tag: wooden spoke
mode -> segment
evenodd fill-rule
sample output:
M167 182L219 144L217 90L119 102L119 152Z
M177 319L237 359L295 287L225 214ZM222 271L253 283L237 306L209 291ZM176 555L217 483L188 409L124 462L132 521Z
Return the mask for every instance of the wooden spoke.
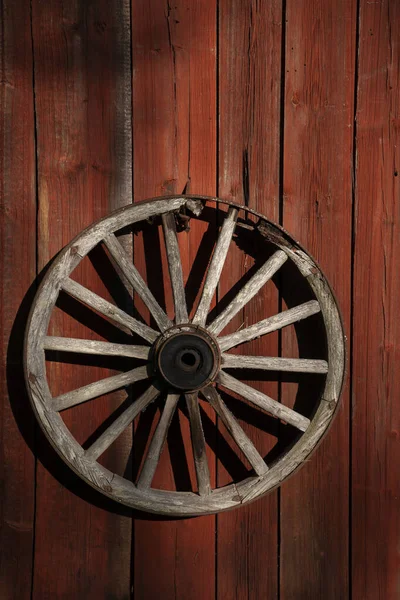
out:
M165 406L153 437L137 483L137 488L144 489L150 487L156 470L172 419L180 396L179 394L168 394L166 401Z
M148 341L153 342L159 335L155 330L135 319L122 310L70 278L66 278L62 284L62 289L91 308L104 315L117 323L126 327Z
M257 293L261 288L278 270L288 258L287 254L281 249L274 253L242 288L230 303L214 320L208 327L209 331L216 336L231 320Z
M135 418L143 410L159 396L160 391L151 384L148 389L121 414L99 437L89 448L85 453L85 457L95 460L114 442Z
M146 305L162 332L173 325L167 316L156 300L138 271L132 263L128 255L123 248L115 235L112 234L104 238L104 242L116 264L121 270L135 291L140 297Z
M89 354L96 355L129 357L141 359L148 359L150 350L148 346L112 343L99 341L73 338L50 336L44 338L44 349L49 350L67 352Z
M148 370L147 366L141 366L124 373L118 374L87 385L72 391L53 398L52 405L53 409L57 411L61 411L73 406L79 404L121 388L140 380L148 378Z
M162 214L162 221L166 247L168 264L174 301L175 313L175 320L176 324L188 322L188 315L184 288L182 268L174 214L171 212Z
M192 322L200 325L205 325L211 302L218 284L235 228L238 211L236 208L230 207L222 226L206 277L200 301Z
M226 351L233 347L267 334L299 321L319 312L321 307L317 301L312 300L263 320L253 325L229 335L218 338L218 341L221 351Z
M264 460L255 447L226 405L214 387L208 386L200 392L207 399L223 422L238 446L246 457L256 473L260 476L264 475L269 470Z
M328 371L328 363L324 360L309 359L287 358L237 355L227 354L222 354L222 368L240 368L259 369L277 371L299 372L312 373L322 373L326 374Z
M310 423L309 419L301 415L295 411L283 405L257 390L249 386L229 375L225 371L220 371L217 380L223 386L237 393L270 414L286 422L304 432L308 427Z
M196 393L185 394L185 397L189 414L191 433L192 443L195 465L199 494L203 496L207 495L211 493L210 475L206 453L206 447L198 400L198 394Z

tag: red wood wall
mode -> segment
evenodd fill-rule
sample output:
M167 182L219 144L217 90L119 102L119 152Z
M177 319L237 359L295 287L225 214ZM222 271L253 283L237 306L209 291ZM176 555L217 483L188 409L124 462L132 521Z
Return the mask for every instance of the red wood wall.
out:
M131 0L46 0L1 0L0 146L1 192L0 202L1 470L0 598L5 599L172 599L391 600L400 599L400 323L399 319L400 197L400 3L396 0ZM339 415L325 440L304 468L275 492L241 510L216 516L177 520L155 519L120 509L91 493L57 460L37 432L21 378L23 330L37 282L36 277L58 250L85 226L119 206L154 195L183 192L222 196L251 206L284 225L318 260L338 296L348 337L349 374ZM112 458L116 465L127 460L130 437L121 440ZM233 262L221 282L222 291L241 270ZM282 351L289 355L294 342L286 332L282 337ZM115 394L101 404L104 414L119 401ZM187 256L193 255L202 233L199 229ZM263 348L270 351L278 346L273 335ZM272 309L277 300L265 295L263 303ZM223 484L223 468L211 475ZM62 327L62 317L58 315L53 328Z

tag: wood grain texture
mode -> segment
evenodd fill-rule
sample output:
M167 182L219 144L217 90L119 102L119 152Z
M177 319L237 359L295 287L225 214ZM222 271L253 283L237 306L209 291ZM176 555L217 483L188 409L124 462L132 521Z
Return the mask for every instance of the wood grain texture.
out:
M355 213L353 380L352 457L352 586L354 598L396 600L400 595L399 541L400 529L399 495L400 485L398 476L400 464L399 430L400 426L399 408L400 386L398 363L400 348L400 328L398 316L400 289L399 269L400 237L399 197L400 147L399 127L400 119L400 49L399 45L400 5L394 0L373 4L364 1L360 2L358 67L356 149L357 147Z
M29 2L15 2L6 0L0 4L0 244L0 474L0 554L0 598L30 600L32 571L34 524L34 502L35 488L33 446L34 438L34 420L27 406L28 401L23 383L21 360L24 329L32 293L28 292L36 274L36 222L34 104L32 84L32 53ZM27 293L26 301L20 304Z
M178 394L168 394L161 417L150 443L149 449L138 480L137 483L138 488L145 488L150 487L159 461L164 444L165 444L168 432L180 395Z
M325 360L309 359L295 359L259 356L246 356L222 354L222 366L225 368L244 369L248 368L253 369L259 369L277 371L320 373L327 373L328 369L328 365Z
M276 315L269 317L241 330L218 338L218 342L221 350L227 350L242 343L247 342L297 322L319 312L320 308L317 301L313 300L301 304L293 308L281 312Z
M277 222L279 218L279 168L282 5L281 0L261 1L219 0L219 188L218 195L250 206ZM235 514L226 514L218 516L218 559L217 588L220 599L243 599L276 598L278 593L277 551L278 547L277 494L273 493L259 502L244 508ZM232 321L232 327L238 328L243 324L250 325L278 312L278 298L273 286L267 285L254 301ZM222 273L219 289L219 299L246 271L246 256L234 256L228 260ZM277 355L278 339L276 333L248 344L245 352L255 354ZM266 454L273 443L273 437L267 440L258 432L244 427L261 454ZM277 393L277 384L263 381L258 389L274 397ZM219 485L226 482L227 475L219 463Z
M216 318L208 327L209 331L214 335L218 335L240 310L246 306L255 295L259 293L261 289L272 277L280 268L288 258L287 254L281 250L277 250L257 271L246 284L242 287L234 298L229 304Z
M222 371L218 375L217 381L222 385L227 388L238 393L242 397L255 404L260 408L277 418L289 423L301 431L306 431L310 423L310 420L266 395L254 389L228 374Z
M267 472L268 468L265 462L251 441L245 433L225 404L215 388L211 386L207 386L202 392L204 396L210 403L232 436L234 440L248 460L257 475L262 476Z
M112 343L90 340L52 336L47 336L44 343L45 350L61 351L68 352L79 353L107 356L122 356L143 359L148 359L150 348L146 346Z
M33 0L32 7L37 117L39 209L38 214L38 257L40 270L69 241L86 226L129 200L132 192L130 110L130 8L126 0L110 3L104 0L63 2L54 0L45 3ZM121 600L130 595L131 522L127 517L107 511L104 504L95 504L88 488L77 487L70 473L68 478L45 445L40 451L46 467L38 463L36 516L35 569L32 596L34 600L61 597L111 597ZM76 406L66 418L77 434L93 433L89 425L109 416L124 397L117 393L86 405L84 419ZM57 385L70 385L69 389L85 384L91 373L95 379L107 376L108 370L99 368L78 369L76 365L53 363L51 377L57 394ZM74 337L86 337L88 330L60 314L52 323L50 334ZM110 450L109 461L117 468L123 468L129 452L129 436L120 438ZM104 286L94 276L94 271L87 261L81 272L97 294L104 295ZM87 497L87 502L75 492Z
M63 290L75 298L79 300L91 308L130 330L149 342L154 342L158 335L156 331L148 326L127 314L127 313L79 283L69 278L63 282Z
M173 3L156 0L135 0L132 4L134 145L134 191L135 201L158 194L187 192L214 195L216 191L216 0L179 0ZM213 599L215 592L215 516L205 518L175 521L136 521L133 569L135 575L134 596L140 598L184 599L190 597L194 600ZM194 243L189 243L179 234L183 261L184 283L205 229L192 227L190 236L194 236ZM175 485L168 452L163 452L152 485L171 489ZM185 431L186 451L190 451L190 434L187 426ZM151 572L158 577L149 576L149 556L151 556ZM215 477L214 465L210 464L211 479ZM169 289L167 280L163 288ZM142 257L144 268L146 260Z
M166 3L159 0L132 0L132 24L128 2L39 0L1 2L0 156L1 178L0 216L1 470L0 597L7 599L99 598L244 599L339 599L393 600L399 598L398 419L399 374L398 276L399 122L399 3L394 0L374 2L359 0L359 45L356 49L356 1L232 0ZM283 225L316 257L332 283L350 334L351 171L354 158L355 195L353 345L352 487L349 491L348 401L345 395L339 418L319 450L302 470L282 487L280 515L275 492L249 506L219 516L178 521L135 521L135 541L131 547L131 520L93 504L81 483L74 487L71 472L65 478L60 463L51 464L49 449L40 450L37 479L36 541L33 548L34 465L30 447L33 425L26 409L19 365L27 303L18 306L36 275L36 250L40 269L83 227L132 199L131 86L133 82L135 200L163 193L216 193L216 61L219 52L219 195L253 206L278 222L281 176ZM253 303L238 314L233 323L244 328L219 338L224 352L247 340L253 356L277 356L277 330L320 311L314 300L282 312L266 284L260 306ZM83 354L136 356L136 347L91 339L80 325L66 330L59 316L47 342L52 353L76 352L78 342ZM219 299L248 267L228 257L218 289ZM35 146L33 80L36 92L39 169L39 245L36 249ZM114 464L125 464L131 435L129 429L111 450ZM88 383L72 366L54 373L53 379L66 377L71 389ZM196 247L181 241L185 284ZM290 331L282 329L284 357L295 358L297 347ZM122 396L99 400L103 417L117 406ZM329 400L321 404L321 429L329 422L334 408ZM352 147L354 91L357 110L356 148ZM276 385L264 381L260 390L275 399ZM130 27L133 31L133 80L130 76ZM251 500L255 487L238 488L243 497ZM30 13L32 7L35 66L33 70ZM290 384L282 383L284 401L292 398ZM218 483L227 481L222 463L218 465ZM174 481L168 465L163 483ZM93 281L95 292L102 296L105 288ZM70 416L80 432L85 424ZM311 426L303 436L319 436ZM354 89L356 61L358 65L358 88ZM204 230L192 231L199 243ZM273 483L279 483L276 471L270 470ZM215 482L215 466L210 462L211 479ZM97 369L98 379L111 373ZM215 39L218 8L219 42ZM94 402L88 418L98 412ZM284 98L279 96L284 75ZM32 590L32 556L35 564Z
M300 2L288 0L286 4L285 70L283 182L283 226L315 256L337 293L347 331L349 331L351 266L352 164L356 7L355 1L323 1ZM296 598L319 598L333 599L349 597L348 551L348 494L349 450L348 395L345 394L338 419L320 449L296 476L281 488L280 599L285 600ZM291 331L282 330L283 356L296 357L297 344ZM291 383L282 385L282 402L287 403L293 400Z
M148 378L148 372L146 366L141 366L124 373L119 374L103 379L99 380L58 396L53 399L54 410L61 411L76 405L116 390L140 380Z

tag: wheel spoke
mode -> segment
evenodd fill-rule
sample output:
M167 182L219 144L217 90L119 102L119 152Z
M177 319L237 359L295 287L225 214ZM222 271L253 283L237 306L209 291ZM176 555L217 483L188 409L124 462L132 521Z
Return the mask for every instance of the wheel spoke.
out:
M96 460L122 433L141 411L142 411L159 396L160 391L151 384L148 389L121 414L99 437L88 449L85 453L85 457Z
M104 238L104 242L116 264L120 269L133 288L146 305L162 332L173 325L167 316L156 300L138 271L132 263L128 255L123 248L115 235L112 234Z
M237 445L246 457L256 473L260 476L264 475L269 470L264 460L255 447L226 405L214 387L208 386L202 390L203 396L208 400L232 436Z
M192 444L199 494L202 495L207 495L211 493L210 475L206 453L206 447L198 400L198 393L194 393L186 394L185 397L189 414L191 433Z
M184 288L182 267L176 229L175 218L173 212L162 214L162 221L167 255L168 265L170 276L174 302L175 314L175 320L176 324L188 322L188 315Z
M137 483L137 488L144 489L150 487L156 470L172 419L180 396L179 394L168 394L166 401L165 406L153 437Z
M259 369L277 371L316 373L328 373L328 364L325 360L289 358L254 356L235 355L229 354L222 354L222 368L240 368Z
M140 380L147 379L149 375L147 366L141 366L124 373L118 374L95 382L56 397L52 401L52 408L57 411L61 411L78 404L82 403L126 386Z
M148 341L153 342L159 335L156 331L132 317L122 310L70 278L67 278L62 285L62 289L72 296L98 312L109 318L117 323L126 327Z
M49 350L96 355L132 357L132 358L145 359L149 357L150 348L146 346L113 343L91 340L73 338L50 336L44 338L44 349Z
M246 328L231 334L219 338L218 341L221 351L226 351L233 347L267 334L299 321L321 311L318 301L312 300L268 318Z
M236 208L231 207L223 223L207 274L200 301L192 322L200 325L205 325L211 302L218 284L235 228L238 211Z
M220 371L217 380L223 386L235 392L272 415L286 422L302 431L306 431L310 423L309 419L301 415L295 411L279 403L268 396L236 379L223 371Z
M278 270L288 258L287 254L283 250L279 250L273 254L242 288L230 303L214 320L208 327L209 331L216 336L232 319L257 293L261 288Z

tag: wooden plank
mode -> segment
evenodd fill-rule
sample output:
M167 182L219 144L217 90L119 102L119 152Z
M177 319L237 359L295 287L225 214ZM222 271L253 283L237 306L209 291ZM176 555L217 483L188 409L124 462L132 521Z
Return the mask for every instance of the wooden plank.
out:
M216 0L164 2L157 0L135 0L132 4L133 67L134 163L134 184L135 200L167 193L194 193L214 195L216 178ZM202 600L215 598L215 516L194 519L170 521L144 519L135 521L134 570L135 575L134 598L168 598ZM190 265L205 229L191 222L190 235L178 234L183 266L183 277L186 285ZM161 456L152 485L173 490L174 480L167 444ZM153 259L146 264L146 252L135 248L135 260L141 260L143 269L154 280L154 262L157 250L152 244ZM187 425L183 433L186 452L190 451L190 432L186 417L180 419ZM161 287L161 295L170 289L168 274ZM172 308L168 316L173 317L172 293L166 297L166 305ZM215 472L214 465L209 462L211 482L214 483ZM175 417L182 413L179 402ZM194 468L190 476L195 483Z
M130 7L127 0L86 2L78 0L66 3L60 0L32 1L37 114L39 208L38 217L39 238L38 255L40 269L68 242L85 227L129 200L132 192L131 147ZM58 461L48 447L40 443L40 456L45 465L38 463L37 478L35 569L32 599L55 598L111 597L122 600L130 596L131 521L118 508L108 512L109 504L95 494ZM91 431L90 424L108 418L124 396L117 392L90 403L72 408L63 418L80 439L85 431ZM110 374L109 369L54 362L49 372L53 395L84 385L90 376L100 379ZM59 312L51 323L49 335L88 338L88 329ZM124 470L132 436L129 431L107 451L107 467ZM87 258L86 258L79 271L83 283L101 296L111 299ZM87 315L82 306L78 315Z
M395 0L371 3L364 1L360 2L359 32L356 147L356 197L355 214L354 297L352 456L352 580L353 598L396 600L400 593L399 545L400 525L399 501L400 485L398 476L400 464L399 432L400 422L398 406L400 387L398 360L400 348L400 327L398 317L398 300L400 296L400 281L398 267L400 248L399 187L400 158L399 154L400 142L399 128L400 118L400 53L399 42L400 4Z
M355 0L319 0L305 1L287 0L286 6L283 186L283 225L320 263L335 290L344 317L345 329L349 331L351 268L352 160L356 4ZM304 597L333 599L349 597L348 556L348 475L349 469L348 398L346 394L336 422L318 451L296 475L282 487L281 498L280 599L285 600ZM296 357L297 341L288 329L282 332L283 354L288 357ZM282 383L282 401L289 406L293 400L294 384Z
M34 441L34 423L24 385L21 364L24 330L34 289L32 285L36 274L36 222L34 111L32 80L32 52L29 2L16 2L4 0L0 7L1 34L0 39L0 357L0 439L0 465L1 510L0 541L1 554L0 567L0 598L28 600L31 596L32 562L32 550L34 531L34 458L32 453Z
M219 0L219 195L259 210L276 222L279 218L279 146L282 8L281 0L244 2L237 0ZM217 575L218 597L257 600L261 598L276 598L278 593L277 578L277 495L275 491L261 500L238 511L219 515L217 535L218 544ZM277 295L271 285L267 284L259 294L232 322L230 333L244 325L251 325L279 312ZM218 294L220 299L245 272L248 261L245 255L233 252L228 258L222 272ZM246 345L246 351L256 355L278 355L278 335L273 333ZM241 422L245 432L263 456L275 441L260 430L248 428ZM269 382L259 382L259 390L277 398L277 384ZM218 484L222 485L231 480L221 461L218 466Z

